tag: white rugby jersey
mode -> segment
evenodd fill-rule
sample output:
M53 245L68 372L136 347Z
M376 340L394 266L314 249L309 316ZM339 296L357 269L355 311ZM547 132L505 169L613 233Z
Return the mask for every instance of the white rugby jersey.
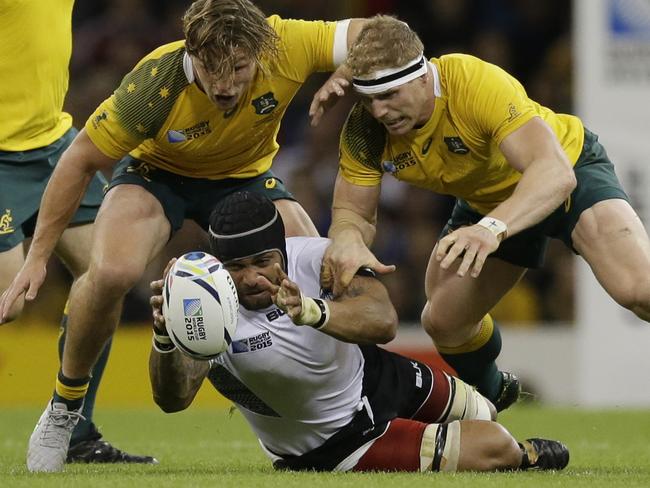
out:
M309 326L295 326L284 312L274 305L263 310L251 311L240 307L237 329L229 349L213 360L209 379L222 394L234 402L250 424L263 446L273 453L281 455L300 455L319 446L340 429L349 423L362 404L361 398L364 360L360 348L356 345L340 341ZM319 282L321 262L329 240L324 238L293 237L287 239L288 277L298 284L305 296L319 297L321 293Z

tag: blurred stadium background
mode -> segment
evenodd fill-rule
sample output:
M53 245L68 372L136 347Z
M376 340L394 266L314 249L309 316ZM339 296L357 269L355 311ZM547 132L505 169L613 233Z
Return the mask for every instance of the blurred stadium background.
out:
M428 57L451 52L468 52L501 66L520 79L533 99L559 112L577 112L591 129L600 134L647 228L650 224L650 146L648 108L650 101L650 0L332 0L325 2L290 0L255 0L267 14L277 13L285 17L329 20L380 13L393 13L411 24L422 36ZM587 406L650 406L650 381L649 328L615 305L598 287L587 268L563 246L553 242L544 269L529 273L493 312L503 325L504 345L500 366L520 373L529 389L543 402ZM67 108L79 127L141 57L160 44L181 38L180 17L191 0L84 0L75 5L74 42ZM376 252L384 262L398 264L397 272L384 278L404 325L393 347L435 360L430 343L417 326L424 299L423 286L425 264L451 207L452 200L385 180ZM57 368L56 335L70 279L61 265L53 261L38 300L29 306L19 322L0 328L0 407L42 406L49 397ZM312 78L294 101L280 131L281 150L273 168L311 215L323 235L327 234L332 185L336 174L338 134L352 99L340 102L317 129L309 127L307 112L313 92L326 77ZM152 408L146 367L150 341L148 281L157 278L169 257L202 245L201 235L193 225L187 225L170 243L164 255L151 265L143 281L129 294L97 404L101 406ZM226 405L210 391L202 393L198 403Z

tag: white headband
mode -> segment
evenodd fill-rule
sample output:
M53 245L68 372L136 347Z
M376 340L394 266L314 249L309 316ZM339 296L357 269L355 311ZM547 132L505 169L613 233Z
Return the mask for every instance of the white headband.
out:
M422 53L418 57L410 61L406 65L396 68L391 68L378 70L369 75L353 78L353 86L356 91L361 94L370 95L386 91L418 78L426 73L428 64L425 59Z

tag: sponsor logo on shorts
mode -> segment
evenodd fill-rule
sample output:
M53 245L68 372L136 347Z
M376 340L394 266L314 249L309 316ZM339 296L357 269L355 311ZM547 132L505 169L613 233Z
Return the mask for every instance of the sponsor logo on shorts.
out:
M416 387L418 388L422 388L423 384L423 380L422 371L419 364L415 361L411 361L412 366L415 370L416 380Z
M453 136L451 137L444 137L444 141L447 146L449 151L453 152L455 154L463 155L469 153L469 149L464 144L460 137Z
M272 346L273 343L270 331L265 331L260 334L247 338L241 340L233 341L231 345L234 354L241 353L254 352Z
M274 178L270 178L266 179L264 184L266 189L274 189L277 185L277 180Z
M207 340L205 329L205 324L202 310L202 306L200 298L191 298L189 299L183 299L183 305L185 330L188 341Z
M12 225L13 219L11 215L11 210L6 208L4 214L0 218L0 235L8 234L14 232L15 230Z
M265 94L253 100L252 100L251 104L254 106L256 114L261 115L265 115L271 113L277 106L279 102L274 96L273 92L269 92Z
M193 126L182 129L173 129L167 131L167 140L171 143L180 143L199 138L212 132L208 121L201 121Z
M154 170L154 168L148 164L144 162L138 162L135 164L131 164L127 167L126 172L132 174L134 173L138 175L148 182L152 181L150 177L151 174Z

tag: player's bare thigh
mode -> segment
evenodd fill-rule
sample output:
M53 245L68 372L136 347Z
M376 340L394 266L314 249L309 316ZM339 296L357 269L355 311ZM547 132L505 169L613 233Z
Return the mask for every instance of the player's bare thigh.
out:
M94 279L101 278L107 285L118 289L129 288L141 277L147 264L159 253L169 239L171 226L165 215L161 204L154 196L139 185L123 184L112 188L107 194L103 202L94 225L94 234L89 266L89 275Z
M627 201L620 199L612 199L599 202L583 212L571 236L575 248L591 267L597 279L613 298L622 305L632 309L646 296L646 302L650 302L650 239L639 217ZM650 314L650 310L645 311Z
M274 202L283 220L285 228L285 234L287 237L298 236L305 236L318 237L319 235L317 230L310 217L300 204L296 201L286 199L274 200Z
M55 249L55 253L70 272L75 279L82 275L88 269L92 247L93 227L92 222L68 227L63 233Z
M447 270L442 269L436 259L434 249L428 263L425 279L425 290L428 302L426 311L436 329L447 328L453 336L453 331L471 324L477 324L483 317L521 278L527 269L506 262L496 258L488 258L479 277L475 278L468 275L461 277L456 276L457 265L451 267ZM443 331L438 331L443 335Z

